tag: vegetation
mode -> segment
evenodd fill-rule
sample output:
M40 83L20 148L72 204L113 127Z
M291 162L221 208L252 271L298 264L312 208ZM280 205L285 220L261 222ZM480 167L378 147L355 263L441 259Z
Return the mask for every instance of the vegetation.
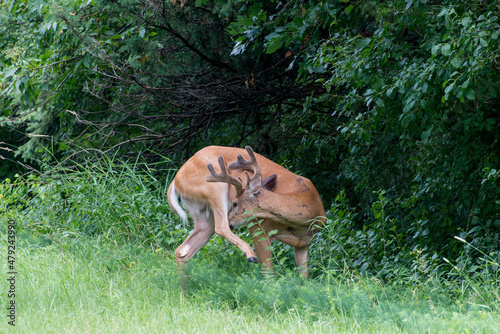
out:
M26 306L26 314L37 314L37 307L61 307L61 323L71 311L85 313L84 319L102 314L112 317L105 323L73 323L97 330L116 328L128 314L109 305L94 311L91 305L113 295L113 282L123 282L131 296L120 295L116 305L144 305L132 317L140 330L145 314L159 316L157 296L163 296L164 321L172 321L165 305L203 309L202 317L234 317L234 332L267 320L263 332L293 320L298 328L339 331L426 331L425 322L432 318L436 331L457 330L489 331L499 311L500 213L500 6L497 1L360 0L302 1L178 0L4 1L0 5L0 157L0 216L3 232L10 218L17 222L24 289L39 297L40 303ZM165 201L166 188L177 167L198 149L210 144L241 146L247 145L293 171L310 178L318 188L328 212L328 224L313 241L310 254L312 282L303 282L291 273L293 253L286 245L274 249L279 268L276 279L266 280L233 247L217 237L204 247L192 270L192 300L179 303L173 269L172 252L190 230L178 222ZM41 276L67 278L68 288L52 299L45 292L50 282L39 282ZM92 288L80 265L103 282L94 298L78 305L74 302ZM26 328L35 328L38 317L25 318ZM42 265L62 268L48 274ZM144 275L144 283L129 279Z
M166 252L149 252L130 245L116 245L94 239L90 241L61 239L51 245L45 240L24 235L19 254L19 297L19 318L15 329L17 333L103 332L114 333L135 332L166 333L222 333L241 332L264 333L376 332L462 332L467 331L495 333L498 329L498 316L480 306L467 304L466 299L454 303L436 291L419 290L416 296L409 290L384 286L375 281L360 277L344 280L332 279L328 282L306 282L293 277L284 277L280 280L270 281L248 277L243 281L233 281L234 296L223 301L211 299L209 288L189 299L183 298L178 287L176 264ZM214 274L225 274L224 270L203 266L200 259L193 270L198 278L202 275L207 278L207 268ZM10 332L7 324L3 320L0 324L1 332ZM251 299L266 296L265 304L257 303ZM250 285L253 291L248 291Z
M196 256L190 266L189 299L181 294L173 251L188 234L184 226L177 224L164 204L165 193L153 176L154 170L145 173L109 162L105 165L76 173L52 175L52 180L32 177L26 181L2 184L1 232L3 246L7 244L6 232L7 220L15 220L17 238L16 247L17 333L40 331L47 333L64 331L113 332L257 332L420 332L496 332L500 324L500 290L498 273L486 273L487 269L500 264L485 254L482 275L472 275L450 264L438 275L420 275L421 268L406 269L402 266L385 282L375 277L361 274L352 267L336 265L333 257L329 259L321 250L327 243L335 243L335 229L341 222L340 215L330 221L330 234L321 236L314 247L311 266L316 269L315 277L307 281L301 278L294 266L283 259L293 256L293 249L280 248L278 273L273 277L263 277L257 265L248 262L230 243L216 236ZM0 297L3 306L9 302L3 293ZM0 328L5 332L10 326L2 321ZM72 193L65 200L61 200L61 194ZM124 188L128 188L128 196L124 196ZM330 267L320 267L326 262Z
M167 332L175 328L181 332L205 331L222 332L242 331L263 332L380 332L469 331L494 332L499 328L500 300L498 261L487 254L481 254L480 275L444 262L439 273L429 273L424 252L413 255L417 264L411 268L398 263L392 265L390 279L381 279L361 273L344 258L343 264L337 262L349 247L342 241L342 225L350 220L348 212L342 213L340 197L333 217L312 248L311 263L313 278L308 281L302 279L291 262L293 250L284 246L276 249L277 274L273 277L263 277L257 265L248 262L233 245L216 236L196 256L190 266L189 299L182 296L173 252L189 232L183 224L178 224L166 204L165 186L153 176L160 171L151 169L146 172L108 160L106 164L84 168L77 172L52 174L43 178L33 176L1 184L1 226L2 244L7 245L7 221L15 221L17 237L16 252L18 321L16 327L21 332L43 331L48 332L72 331L83 328L90 332L106 331L117 332ZM207 318L219 320L206 329ZM2 304L6 305L9 301L3 293ZM242 232L248 242L251 238L247 232Z
M76 242L40 247L39 240L31 240L23 245L19 263L21 275L19 279L21 286L18 332L27 333L35 331L47 333L83 331L88 332L150 332L155 333L174 332L185 333L198 332L211 333L234 332L273 333L335 332L372 331L376 332L415 331L461 332L467 330L493 333L498 327L498 317L478 306L451 302L437 292L419 291L420 296L412 297L411 291L382 286L368 279L354 278L350 281L310 282L297 282L297 278L290 277L274 282L269 282L248 278L243 282L234 282L236 287L244 289L249 283L253 283L254 294L238 291L231 302L238 303L238 308L231 307L230 299L223 303L207 303L210 297L203 295L183 300L177 286L175 262L159 253L146 252L122 245L117 247L113 245L95 241L83 244ZM266 296L265 312L257 313L260 303L254 303L251 298ZM205 268L196 266L196 273L206 275ZM118 264L128 262L126 270ZM211 267L216 275L222 271ZM315 296L311 296L311 291L317 291ZM6 325L2 322L1 326L5 331Z

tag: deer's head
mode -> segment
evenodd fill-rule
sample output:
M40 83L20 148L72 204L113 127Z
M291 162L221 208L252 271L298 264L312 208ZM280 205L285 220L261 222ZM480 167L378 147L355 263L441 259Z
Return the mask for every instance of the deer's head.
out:
M228 219L231 229L240 226L248 220L248 218L254 217L259 218L260 214L269 212L272 201L267 200L268 192L272 192L275 188L277 184L277 175L273 174L262 181L261 170L254 153L250 146L246 146L246 150L250 157L250 160L246 160L240 155L237 156L237 160L228 164L229 170L243 170L246 178L246 183L244 186L241 177L236 178L228 173L223 157L219 155L218 160L221 172L217 174L212 165L208 163L207 167L210 173L204 177L207 182L223 182L234 186L236 193L234 197L230 197L231 201L228 215ZM247 171L253 172L252 177Z

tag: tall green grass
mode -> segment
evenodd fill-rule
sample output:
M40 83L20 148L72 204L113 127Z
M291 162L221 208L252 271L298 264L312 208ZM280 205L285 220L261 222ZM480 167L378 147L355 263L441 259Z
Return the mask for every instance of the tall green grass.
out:
M471 301L452 299L438 282L419 287L389 286L368 277L359 276L343 277L327 272L319 279L307 281L290 274L265 279L256 272L238 275L230 274L222 267L212 265L202 256L192 264L190 271L192 291L188 299L182 295L178 286L177 268L171 252L143 249L137 244L116 245L98 238L66 238L50 244L42 237L34 237L21 233L18 243L17 310L18 320L15 328L11 328L4 319L0 324L0 332L35 333L302 333L340 333L367 332L382 333L429 332L450 333L465 332L496 333L500 327L500 314ZM1 294L2 305L6 305L6 295Z
M176 219L168 207L167 194L168 185L173 176L174 171L169 169L157 170L141 164L125 164L106 158L96 163L75 163L69 168L52 170L41 176L32 175L27 178L1 184L0 191L5 194L3 201L0 201L0 208L12 216L22 215L20 223L23 227L36 233L50 235L76 235L99 236L106 240L113 240L119 243L128 242L138 243L145 247L159 248L168 246L176 242L186 234L186 229L182 224L176 223Z
M499 261L495 254L486 254L477 249L478 258L471 257L470 244L459 238L464 247L464 258L443 260L438 270L429 270L423 254L416 249L413 261L389 263L385 270L392 273L389 280L355 270L349 257L356 249L356 238L344 238L351 213L341 201L331 213L329 223L312 245L310 264L314 278L305 281L297 274L290 249L285 246L275 247L279 265L273 277L263 277L257 265L248 263L236 248L216 235L198 254L190 264L189 296L180 293L177 269L173 252L189 233L167 207L166 189L174 171L154 169L136 164L122 164L112 160L105 160L98 164L82 164L43 175L7 180L0 184L0 234L2 250L6 255L6 227L9 219L14 219L17 227L17 327L11 328L5 320L0 325L0 332L87 333L157 333L261 333L412 332L471 332L496 333L500 327L500 294ZM475 261L478 270L466 271L463 261ZM0 294L1 306L8 303L6 295ZM251 242L247 233L240 230L241 235Z

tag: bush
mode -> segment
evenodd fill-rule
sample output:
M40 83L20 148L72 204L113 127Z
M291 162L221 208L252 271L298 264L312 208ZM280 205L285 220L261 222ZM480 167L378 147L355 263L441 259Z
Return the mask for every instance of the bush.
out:
M22 227L36 234L75 236L96 236L121 243L132 242L148 248L166 247L170 249L180 242L187 233L186 227L179 223L169 208L166 194L173 170L159 171L109 160L105 160L98 163L77 164L71 169L56 169L38 176L19 177L12 182L5 180L1 186L4 197L1 202L1 208L10 216L18 220ZM163 180L158 179L160 172L164 174Z

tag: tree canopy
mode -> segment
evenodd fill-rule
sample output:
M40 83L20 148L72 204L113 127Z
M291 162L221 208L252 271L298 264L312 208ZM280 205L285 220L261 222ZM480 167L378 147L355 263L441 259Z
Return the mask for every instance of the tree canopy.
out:
M452 240L456 235L481 248L498 252L500 236L500 44L500 6L497 1L406 0L388 1L348 0L316 1L226 1L212 0L146 1L142 0L8 1L0 3L0 53L2 154L12 160L21 159L32 165L99 153L132 158L141 153L149 161L161 161L165 155L180 163L199 148L211 144L234 146L252 145L253 149L312 179L334 216L349 214L349 223L340 227L339 237L366 246L351 251L359 268L380 270L389 261L397 261L400 253L427 252L432 263L438 255L457 256L463 247ZM7 155L6 149L15 150L17 157ZM333 246L322 245L333 252Z

